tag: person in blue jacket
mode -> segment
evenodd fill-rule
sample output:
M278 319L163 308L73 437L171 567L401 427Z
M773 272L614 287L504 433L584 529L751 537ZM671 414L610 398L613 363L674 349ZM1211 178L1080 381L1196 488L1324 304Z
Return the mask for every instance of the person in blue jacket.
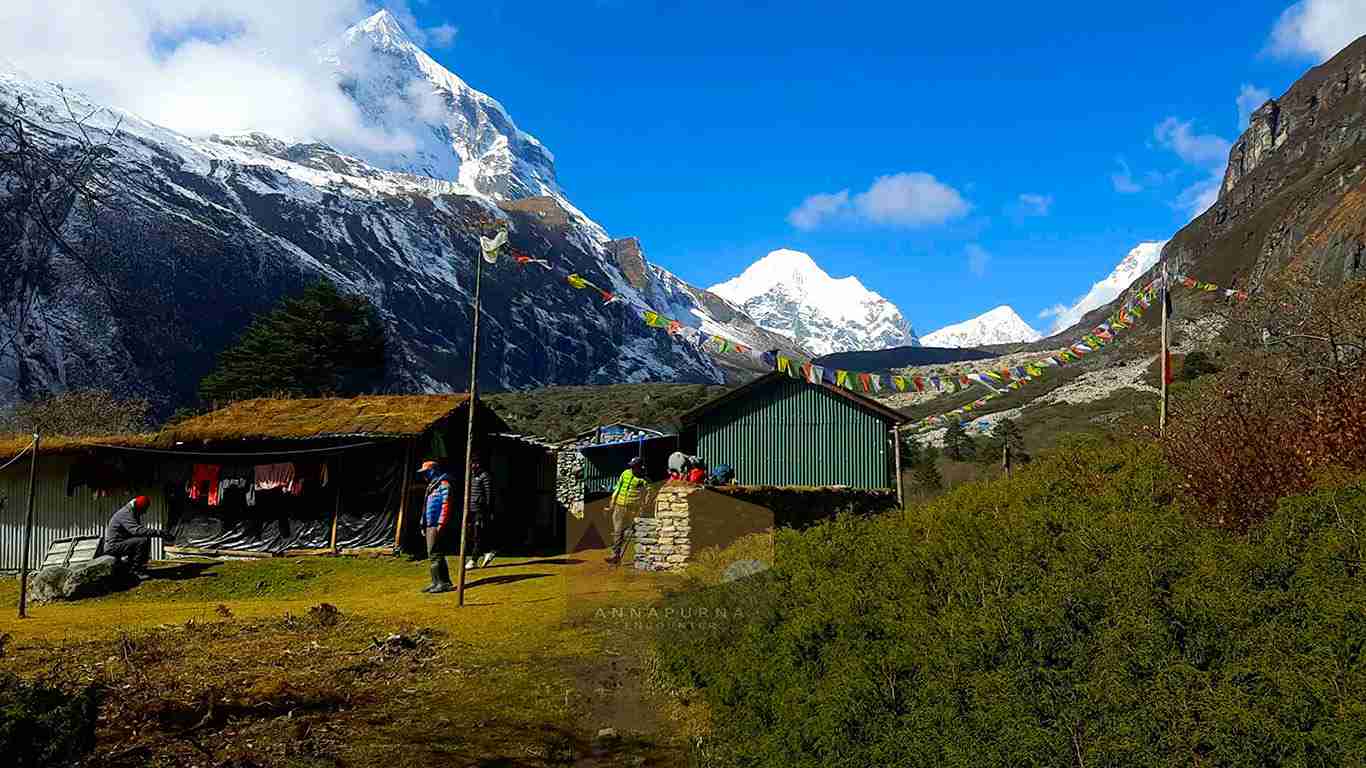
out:
M451 482L448 474L437 461L428 460L421 464L418 473L427 483L422 519L428 554L431 583L422 592L432 594L437 594L451 591L454 587L451 581L446 556L451 548L452 532L460 527L454 520L451 508Z

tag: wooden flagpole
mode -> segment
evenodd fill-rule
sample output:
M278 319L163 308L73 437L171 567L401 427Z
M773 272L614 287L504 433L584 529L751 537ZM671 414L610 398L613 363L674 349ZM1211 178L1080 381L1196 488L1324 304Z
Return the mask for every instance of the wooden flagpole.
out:
M1169 350L1168 311L1170 305L1169 286L1167 264L1164 258L1162 263L1161 278L1161 291L1162 301L1160 309L1161 319L1161 399L1159 415L1159 435L1164 438L1168 416L1168 388L1170 355Z
M21 570L19 586L19 596L18 615L20 619L26 618L27 582L29 571L29 559L32 536L34 509L34 499L36 492L36 473L41 437L39 433L35 433L33 437L29 488L21 560Z
M457 606L463 608L466 577L465 558L470 509L470 495L472 484L471 469L477 393L477 370L482 272L485 254L482 250L483 242L481 237L481 251L476 264L476 281L474 299L473 335L471 353L469 388L467 404L467 435L464 466L464 490L458 561L455 565L458 570L457 587Z

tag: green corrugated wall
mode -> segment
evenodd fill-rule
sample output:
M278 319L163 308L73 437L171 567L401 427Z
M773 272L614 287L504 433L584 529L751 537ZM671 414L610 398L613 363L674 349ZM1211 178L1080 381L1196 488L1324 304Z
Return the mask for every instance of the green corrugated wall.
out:
M712 466L727 464L735 469L737 483L744 485L820 486L841 485L869 489L893 487L893 479L889 464L889 423L825 388L790 379L778 379L748 392L701 415L697 424L698 454Z

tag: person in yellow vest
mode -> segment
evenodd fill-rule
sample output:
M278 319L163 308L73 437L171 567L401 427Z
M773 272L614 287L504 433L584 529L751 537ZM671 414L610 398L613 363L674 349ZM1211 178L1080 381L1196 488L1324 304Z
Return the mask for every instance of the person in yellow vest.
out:
M613 535L612 553L607 562L614 565L619 564L624 553L626 536L632 527L645 493L647 482L645 466L641 458L633 458L620 476L610 498L610 504L612 513Z

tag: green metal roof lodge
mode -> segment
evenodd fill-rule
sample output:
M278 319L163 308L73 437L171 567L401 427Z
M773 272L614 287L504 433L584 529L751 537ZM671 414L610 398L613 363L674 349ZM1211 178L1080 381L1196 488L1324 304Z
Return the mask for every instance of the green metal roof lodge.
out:
M865 489L895 488L892 429L906 422L905 416L864 396L825 384L814 384L773 372L708 402L682 416L686 429L694 434L697 454L713 467L725 463L734 469L736 482L742 485L807 486L846 486Z

